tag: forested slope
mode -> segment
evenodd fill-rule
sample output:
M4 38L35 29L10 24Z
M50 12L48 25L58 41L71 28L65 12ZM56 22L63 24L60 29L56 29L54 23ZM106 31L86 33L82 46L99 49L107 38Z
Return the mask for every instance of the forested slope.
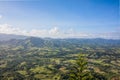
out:
M0 79L3 80L28 80L58 80L62 78L66 80L68 79L68 76L66 75L69 71L72 65L73 66L75 62L75 61L79 54L82 54L86 56L88 63L88 69L95 74L92 74L100 80L111 79L115 78L117 79L120 73L120 40L97 39L58 39L44 38L28 37L30 38L22 39L13 39L5 41L0 41Z

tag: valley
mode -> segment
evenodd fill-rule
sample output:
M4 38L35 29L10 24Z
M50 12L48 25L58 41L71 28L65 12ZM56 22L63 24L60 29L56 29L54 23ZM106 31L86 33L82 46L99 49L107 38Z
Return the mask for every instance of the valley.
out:
M71 66L74 65L75 61L79 54L82 54L86 56L88 63L88 69L92 72L96 73L96 74L99 79L96 80L103 80L99 77L101 76L106 79L103 79L104 80L113 80L111 79L115 77L119 78L120 70L120 41L118 40L95 39L49 39L44 38L46 39L41 38L31 37L30 38L22 39L16 39L5 41L1 41L0 48L0 79L3 80L49 80L60 80L62 76L62 80L67 80L67 77L65 76L68 72L69 71Z

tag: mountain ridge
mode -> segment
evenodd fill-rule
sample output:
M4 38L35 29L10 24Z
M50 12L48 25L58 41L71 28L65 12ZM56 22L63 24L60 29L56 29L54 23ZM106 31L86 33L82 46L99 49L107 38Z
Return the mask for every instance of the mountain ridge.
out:
M8 34L0 33L0 41L5 41L13 39L23 39L27 38L27 36L19 35L12 34Z
M49 47L53 48L57 47L61 48L59 47L70 47L72 48L73 46L77 46L79 47L83 45L88 45L88 46L92 45L96 46L95 45L103 46L107 45L112 46L120 46L120 40L106 39L97 38L95 39L82 39L84 38L80 39L73 38L69 39L71 38L67 39L60 39L46 38L32 37L28 37L18 38L14 37L17 39L12 38L14 39L4 40L0 40L0 46L2 45L3 47L3 45L16 47L17 46L23 46L27 48L30 47Z

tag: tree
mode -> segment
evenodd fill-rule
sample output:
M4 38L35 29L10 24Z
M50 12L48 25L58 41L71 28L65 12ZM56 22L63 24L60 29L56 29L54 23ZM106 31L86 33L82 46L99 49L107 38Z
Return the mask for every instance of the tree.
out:
M85 56L80 54L77 60L76 61L75 65L71 68L70 75L69 76L69 80L88 80L92 79L92 77L88 69L87 68L87 61L85 57Z

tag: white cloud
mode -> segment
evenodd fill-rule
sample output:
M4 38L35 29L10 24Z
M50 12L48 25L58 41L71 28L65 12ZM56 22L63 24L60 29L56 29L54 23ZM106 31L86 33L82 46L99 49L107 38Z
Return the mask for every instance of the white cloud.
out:
M66 30L66 31L58 29L60 28L54 27L49 30L47 29L39 29L41 30L34 29L30 31L27 31L23 29L13 27L13 26L7 24L3 24L1 25L0 26L0 33L12 34L21 35L32 36L41 37L45 37L60 38L99 38L114 39L120 39L120 32L115 31L117 32L102 33L85 33L77 32L72 29Z
M23 30L22 30L19 28L15 28L10 25L6 24L2 24L1 26L0 24L0 33L12 34L21 35L27 35L27 31Z
M50 34L55 35L59 34L59 29L56 27L55 27L49 30L49 32Z
M47 35L48 33L48 31L46 30L38 30L35 29L31 30L29 33L28 31L28 35L33 36L43 37Z

